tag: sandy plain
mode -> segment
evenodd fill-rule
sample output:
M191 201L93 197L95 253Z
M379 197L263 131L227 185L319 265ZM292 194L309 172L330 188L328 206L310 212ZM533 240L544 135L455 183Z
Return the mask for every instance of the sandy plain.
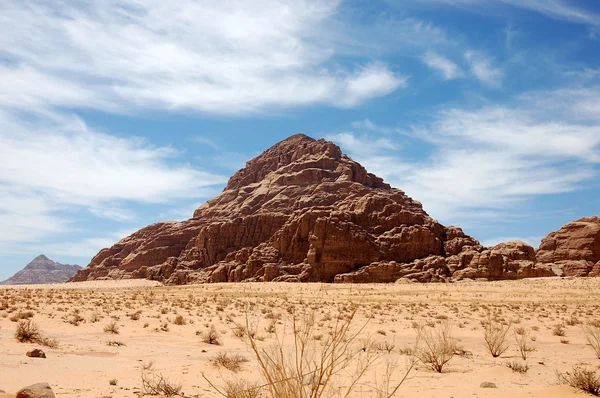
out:
M169 287L143 280L88 282L38 286L0 287L0 389L7 391L1 398L12 397L22 387L39 382L49 382L57 397L123 397L150 396L152 384L165 378L170 386L181 387L179 395L189 397L218 397L230 386L241 383L247 388L267 385L251 343L255 343L259 352L272 353L273 347L280 347L285 361L295 360L294 316L301 331L308 321L306 358L317 359L341 325L349 328L338 342L344 349L345 367L337 369L323 396L344 396L349 386L354 385L348 397L387 397L409 370L408 375L393 397L582 397L576 389L558 382L557 372L570 371L577 366L598 371L600 361L587 341L583 325L600 322L600 278L578 279L547 278L516 281L484 282L473 281L450 284L409 284L349 285L260 283L199 285ZM447 326L456 350L440 374L417 358L424 340L416 338L420 329L433 336ZM484 342L484 331L489 321L511 329L507 334L508 350L496 358L492 357ZM14 335L20 322L34 322L47 341L56 341L55 347L19 342ZM517 348L518 336L525 336L529 357L524 361ZM263 387L237 397L270 396L268 387ZM47 358L28 358L25 353L35 348L44 349ZM512 362L529 368L525 373L515 372L508 367ZM481 388L483 382L495 383L496 388ZM217 344L209 344L211 335ZM304 380L305 387L314 380Z

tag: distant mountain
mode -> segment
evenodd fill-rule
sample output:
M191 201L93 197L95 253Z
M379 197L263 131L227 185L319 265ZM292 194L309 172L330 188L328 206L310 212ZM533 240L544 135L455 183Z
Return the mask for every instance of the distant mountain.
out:
M75 274L81 267L78 265L62 264L51 260L43 254L35 258L20 271L8 279L0 283L0 285L12 285L35 284L60 283L65 282Z

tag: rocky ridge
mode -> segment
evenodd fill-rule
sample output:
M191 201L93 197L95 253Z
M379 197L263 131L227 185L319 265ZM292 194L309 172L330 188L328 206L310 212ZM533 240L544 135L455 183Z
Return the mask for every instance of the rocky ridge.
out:
M32 261L10 278L0 283L0 285L44 284L51 283L60 283L65 282L73 276L81 267L78 265L62 264L51 260L43 254L34 258Z
M392 187L341 152L339 146L324 140L318 140L299 134L282 141L248 162L245 167L234 174L221 194L198 208L191 219L181 222L162 222L147 226L97 254L87 268L78 271L72 281L104 279L147 278L171 284L254 281L332 282L393 282L400 279L426 282L455 280L467 278L510 279L555 275L550 265L537 265L534 249L521 242L510 242L486 249L457 227L446 227L431 218L418 202Z

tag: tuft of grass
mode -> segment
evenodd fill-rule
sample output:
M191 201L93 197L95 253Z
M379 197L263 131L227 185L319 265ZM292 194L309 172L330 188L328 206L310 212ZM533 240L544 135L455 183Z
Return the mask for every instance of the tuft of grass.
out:
M174 384L161 374L154 373L150 374L142 373L142 395L159 396L170 397L179 396L183 396L181 393L182 386Z
M220 352L214 357L209 361L214 365L218 367L221 366L233 372L239 372L242 368L242 364L250 361L246 358L238 354L230 355L224 352Z
M565 330L564 326L562 324L558 324L553 327L552 334L555 336L564 337L566 333Z
M527 363L521 363L517 361L511 361L506 364L506 366L514 372L525 374L529 369L529 367Z

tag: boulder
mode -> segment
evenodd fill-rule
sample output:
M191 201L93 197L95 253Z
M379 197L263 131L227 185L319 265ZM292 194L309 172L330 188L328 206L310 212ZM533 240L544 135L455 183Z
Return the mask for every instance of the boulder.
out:
M27 357L40 358L46 358L46 356L43 350L39 349L35 349L31 351L28 351L26 354Z
M44 382L43 383L39 383L26 387L22 389L17 392L16 398L56 398L49 384Z

